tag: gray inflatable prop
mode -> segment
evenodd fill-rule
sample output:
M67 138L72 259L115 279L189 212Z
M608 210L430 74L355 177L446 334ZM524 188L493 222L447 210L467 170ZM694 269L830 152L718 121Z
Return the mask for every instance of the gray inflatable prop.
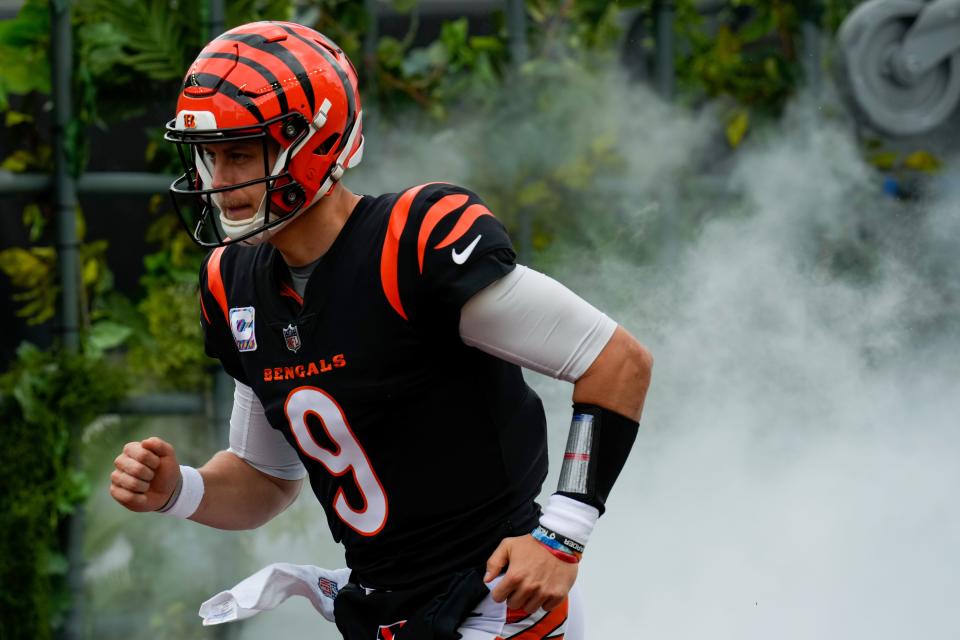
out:
M855 112L882 133L894 136L910 136L925 133L945 123L960 107L960 0L869 0L856 8L843 23L838 33L838 58L836 67L839 89Z

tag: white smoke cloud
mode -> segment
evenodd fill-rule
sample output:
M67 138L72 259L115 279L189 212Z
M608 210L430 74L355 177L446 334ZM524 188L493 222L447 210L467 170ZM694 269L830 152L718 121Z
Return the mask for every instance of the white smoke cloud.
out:
M955 256L960 222L956 201L902 206L885 199L847 130L798 105L779 126L738 154L728 178L739 200L737 213L713 217L671 263L626 276L630 268L614 265L613 287L630 289L634 301L612 312L652 349L657 361L640 439L584 561L581 580L589 600L589 637L712 638L954 638L960 631L952 602L960 584L960 515L954 494L960 482L957 377L956 351ZM581 278L575 264L565 264L561 276L583 292L606 292L608 276ZM907 246L863 235L886 232L892 215L910 215ZM833 261L838 246L871 254L868 264L840 274ZM560 428L564 393L550 386L552 423Z

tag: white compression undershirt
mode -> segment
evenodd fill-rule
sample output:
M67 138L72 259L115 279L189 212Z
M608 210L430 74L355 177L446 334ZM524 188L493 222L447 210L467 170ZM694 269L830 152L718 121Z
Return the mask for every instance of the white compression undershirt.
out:
M464 343L504 360L573 383L583 375L607 343L617 326L615 322L558 282L532 269L517 265L513 271L473 296L461 309L460 334ZM292 480L304 477L306 472L294 449L266 419L262 405L249 386L237 382L230 424L230 451L264 473L284 479Z
M261 472L286 480L295 480L303 478L306 474L306 470L292 446L287 442L282 434L270 426L261 403L249 386L236 381L233 407L230 420L229 451L233 453Z
M552 278L518 264L513 271L470 298L461 310L460 334L464 343L507 361L568 382L576 382L594 361L612 336L617 326L614 321Z

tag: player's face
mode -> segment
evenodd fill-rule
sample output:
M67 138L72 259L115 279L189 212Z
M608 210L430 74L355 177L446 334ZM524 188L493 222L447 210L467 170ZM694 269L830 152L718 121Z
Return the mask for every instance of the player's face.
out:
M232 142L203 145L204 159L213 177L212 188L221 188L263 178L265 174L265 164L263 156L263 144L258 140ZM264 181L250 186L214 194L214 201L225 217L234 220L242 220L252 217L256 212L264 196L267 186ZM272 141L268 146L268 157L266 167L272 168L278 152Z

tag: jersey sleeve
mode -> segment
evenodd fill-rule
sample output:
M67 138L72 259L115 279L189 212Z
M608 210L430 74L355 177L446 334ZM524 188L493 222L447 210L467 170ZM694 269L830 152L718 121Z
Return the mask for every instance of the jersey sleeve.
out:
M206 354L210 357L219 360L225 371L236 380L249 385L246 374L239 360L239 355L228 325L228 313L223 281L220 271L220 263L224 248L211 251L202 262L199 278L200 319L204 337L204 346Z
M402 211L404 199L408 199L409 212L400 234L397 252L398 274L397 308L413 322L453 319L456 324L461 307L475 294L511 271L515 265L516 256L506 228L479 197L468 189L449 184L435 183L409 190L400 196L393 212ZM390 224L398 226L395 214Z

